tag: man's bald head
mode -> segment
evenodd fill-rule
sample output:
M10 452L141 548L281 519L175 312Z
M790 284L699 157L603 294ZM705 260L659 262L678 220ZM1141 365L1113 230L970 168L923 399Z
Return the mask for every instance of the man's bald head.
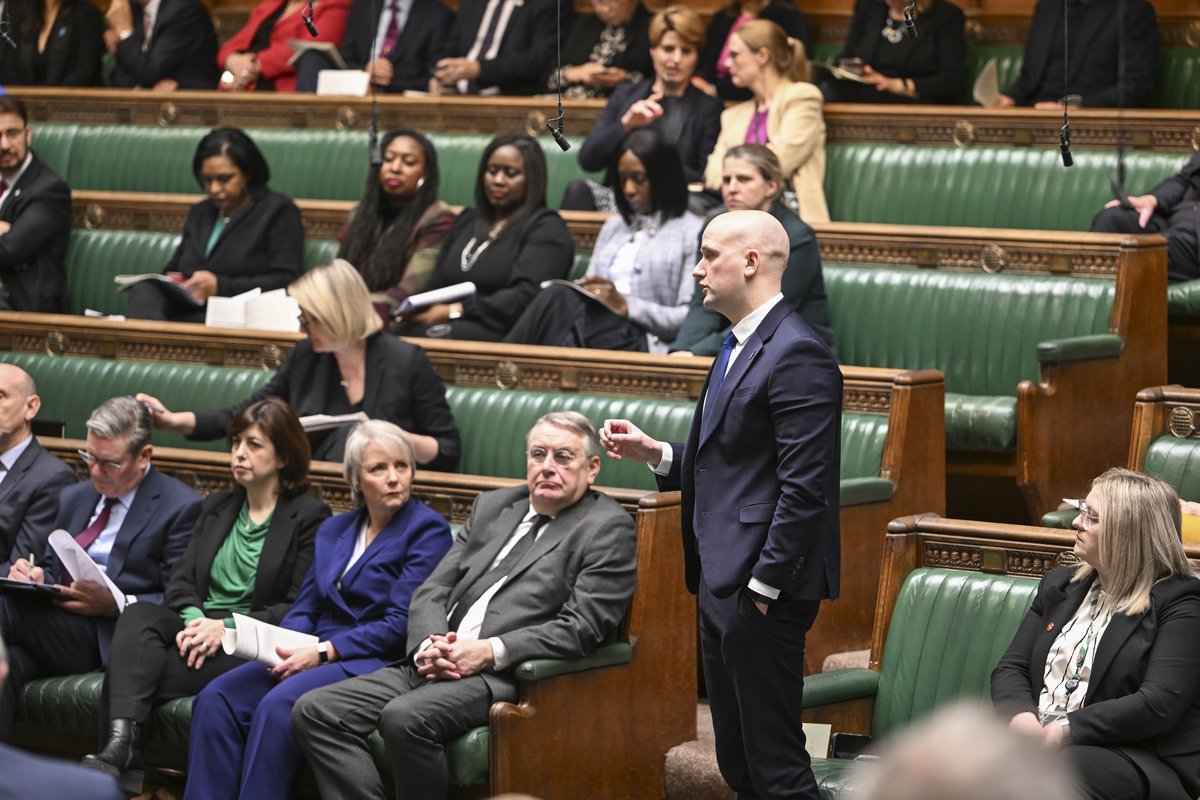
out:
M30 435L32 420L40 408L40 399L36 393L36 384L26 371L12 364L0 363L0 452L4 452L22 441Z
M786 268L790 247L787 234L781 223L768 213L755 210L739 210L719 215L710 222L703 235L701 245L702 259L693 272L705 294L705 307L719 312L735 324L780 291L783 272Z

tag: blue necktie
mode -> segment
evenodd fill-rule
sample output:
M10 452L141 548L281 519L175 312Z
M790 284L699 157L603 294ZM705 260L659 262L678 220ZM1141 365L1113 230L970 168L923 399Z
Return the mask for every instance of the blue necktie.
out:
M713 367L713 377L709 394L714 398L719 391L725 376L732 351L736 344L736 338L731 331L725 338L722 343L721 350Z

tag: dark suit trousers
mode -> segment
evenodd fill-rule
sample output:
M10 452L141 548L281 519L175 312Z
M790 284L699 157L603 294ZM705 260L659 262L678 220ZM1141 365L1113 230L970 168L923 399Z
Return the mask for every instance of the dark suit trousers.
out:
M589 300L573 289L563 286L554 285L541 290L518 320L506 338L505 343L588 348L640 352L648 351L645 331L635 323L610 311L600 303Z
M711 594L702 576L699 593L700 633L704 674L713 721L718 765L724 779L741 799L756 798L776 800L821 800L805 747L801 718L802 710L805 636L815 620L820 603L816 600L780 599L773 602L764 616L743 588L726 599Z
M127 717L141 723L147 720L154 704L198 693L215 677L247 661L227 654L222 650L206 658L200 669L190 668L179 653L174 637L185 628L183 620L175 611L153 603L136 603L126 609L118 620L110 649L109 665L101 698L101 708L108 711L101 714L102 736L106 734L109 720Z
M394 665L305 694L295 705L292 716L293 729L316 780L322 800L385 800L388 796L370 753L367 736L378 727L384 741L398 800L424 800L446 797L448 790L448 768L443 743L487 722L490 708L494 701L516 701L516 683L509 683L501 696L495 696L482 676L476 675L457 681L428 681L408 665Z
M0 599L0 631L8 647L10 671L0 698L0 741L7 742L11 737L16 700L25 682L36 678L89 672L102 668L103 664L99 648L96 624L92 619L63 611L46 599L8 595Z
M1098 232L1136 234L1159 233L1168 239L1168 283L1174 283L1200 278L1200 248L1198 244L1198 232L1200 228L1200 212L1193 203L1184 203L1170 211L1169 219L1159 212L1152 216L1144 229L1138 226L1138 212L1117 206L1103 209L1094 217L1091 230Z
M197 306L179 297L178 293L156 281L143 281L131 287L128 292L127 309L127 317L134 319L159 320L181 322L204 323L206 316L205 306Z

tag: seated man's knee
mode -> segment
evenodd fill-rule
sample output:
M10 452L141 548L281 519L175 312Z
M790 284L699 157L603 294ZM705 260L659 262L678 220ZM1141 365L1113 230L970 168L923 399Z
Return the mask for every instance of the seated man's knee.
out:
M1118 206L1101 209L1093 219L1090 230L1094 232L1109 232L1116 233L1129 232L1131 228L1137 228L1137 215L1134 211Z
M417 739L430 740L434 738L434 733L424 716L414 712L410 704L403 702L403 698L398 698L386 704L381 713L378 725L379 732L388 747L392 748Z

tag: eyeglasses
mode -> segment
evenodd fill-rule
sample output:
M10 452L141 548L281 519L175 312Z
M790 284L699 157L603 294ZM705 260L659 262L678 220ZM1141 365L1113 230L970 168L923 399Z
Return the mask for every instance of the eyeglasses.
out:
M1077 509L1082 520L1084 528L1094 526L1100 522L1100 518L1098 514L1088 506L1085 500L1081 499L1070 499L1064 498L1064 502Z
M117 462L101 460L84 450L80 449L76 452L89 469L98 466L101 471L110 473L114 472L118 472L124 468L125 464Z
M297 316L298 323L302 328L310 326L314 322L316 321L315 318L309 315L302 310Z
M0 139L6 139L10 141L16 141L24 135L26 128L15 128L11 129L0 131Z
M555 464L560 467L569 467L576 461L577 455L574 451L567 449L561 449L550 451L545 448L539 447L534 447L529 450L527 455L530 463L539 464L544 463L548 455L552 458Z

